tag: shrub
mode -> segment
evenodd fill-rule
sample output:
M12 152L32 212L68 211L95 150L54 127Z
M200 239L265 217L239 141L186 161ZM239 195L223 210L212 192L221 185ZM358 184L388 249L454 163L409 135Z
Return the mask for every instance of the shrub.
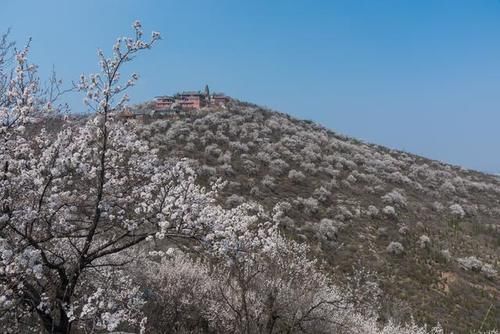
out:
M379 213L379 212L378 208L373 205L369 205L367 211L367 215L372 218L374 218L378 217Z
M405 208L407 205L407 200L405 196L403 195L401 190L395 189L383 196L382 197L383 202L388 204L397 205L400 207Z
M218 159L216 160L220 163L225 164L230 164L231 162L231 152L229 151L227 151L223 154L219 155Z
M420 248L427 248L429 247L431 243L430 238L426 235L421 235L419 239L419 244Z
M482 261L478 259L474 256L469 256L471 257L459 258L458 257L457 261L463 269L468 270L480 272L483 265Z
M484 264L481 269L481 271L487 278L492 279L497 276L497 271L495 270L491 264Z
M319 208L318 202L319 201L311 197L305 199L300 197L298 197L297 200L300 205L304 208L304 212L307 214L312 214L317 213Z
M337 211L338 213L335 217L337 220L344 221L352 219L354 216L352 212L345 206L344 205L340 205L337 207Z
M252 160L246 159L245 159L241 162L243 170L248 174L246 175L251 175L253 176L257 174L259 169L256 163L255 164Z
M299 183L305 180L305 176L301 171L297 171L294 169L293 169L289 171L288 176L289 179L296 183Z
M401 172L397 171L398 172L393 172L393 173L389 175L388 179L393 182L399 184L404 184L408 185L412 184L412 182L408 177L403 175Z
M463 219L465 215L465 211L464 210L460 204L452 204L449 208L451 215L456 219Z
M314 163L303 162L300 166L306 173L313 175L315 175L317 171L316 166Z
M357 182L357 180L355 176L351 173L347 178L346 180L351 184L353 184Z
M317 231L317 235L322 239L330 241L332 240L336 240L337 236L338 229L335 225L334 221L330 219L325 218L320 221Z
M218 148L217 144L212 144L208 146L206 146L205 151L205 155L209 157L219 158L222 152L220 148Z
M261 182L265 187L272 189L275 187L275 178L269 175L265 175Z
M248 146L245 144L238 141L233 141L229 143L230 148L237 152L248 152L249 150Z
M398 231L398 233L404 236L408 234L409 230L409 228L405 225L404 225L400 227Z
M322 202L326 202L330 197L331 196L331 192L323 187L323 186L320 187L314 190L313 196Z
M385 206L382 210L383 213L388 217L395 217L397 216L395 208L391 206Z
M269 167L273 173L274 174L278 175L282 175L289 166L284 160L280 159L274 159L276 160L272 160Z
M270 163L272 159L270 155L270 154L261 151L257 153L256 158L260 161L266 163Z
M442 193L449 194L454 194L456 191L456 189L452 182L451 182L448 180L446 180L441 186L440 188L439 188Z
M395 255L399 255L403 253L404 252L404 248L402 244L399 242L395 242L393 241L388 245L386 249L388 253Z

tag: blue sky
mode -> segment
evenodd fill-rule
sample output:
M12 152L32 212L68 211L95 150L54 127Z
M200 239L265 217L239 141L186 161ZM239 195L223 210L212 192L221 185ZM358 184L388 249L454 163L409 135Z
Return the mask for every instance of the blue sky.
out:
M129 34L131 22L140 18L146 31L158 30L164 38L158 46L131 63L131 70L139 72L142 78L130 94L135 102L151 99L156 95L172 93L178 90L201 89L206 83L215 90L303 118L316 121L336 131L368 141L480 170L494 172L500 171L500 0L370 0L317 1L267 0L238 1L232 0L185 0L167 1L89 0L83 1L43 0L3 0L0 15L0 32L12 27L12 37L20 43L32 36L32 60L40 65L42 75L48 74L53 64L64 81L77 80L81 73L95 72L97 68L96 48L110 49L116 37ZM83 109L80 96L67 96L75 111Z

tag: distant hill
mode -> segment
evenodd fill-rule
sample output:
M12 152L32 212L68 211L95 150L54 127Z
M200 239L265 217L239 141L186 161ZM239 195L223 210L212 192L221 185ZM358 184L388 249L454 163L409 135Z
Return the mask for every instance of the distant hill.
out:
M413 315L418 322L441 323L445 328L462 334L474 329L500 328L500 190L500 181L498 177L439 162L339 135L313 122L300 120L250 104L233 101L226 110L208 109L182 113L159 119L145 119L138 132L167 158L191 158L205 182L221 177L228 181L221 200L229 207L250 199L270 208L278 202L285 201L290 204L286 216L281 222L281 229L291 238L312 243L317 256L327 262L327 269L342 283L355 266L363 266L377 273L384 296L393 303L382 303L381 317L405 320ZM140 111L150 108L152 104L144 104Z

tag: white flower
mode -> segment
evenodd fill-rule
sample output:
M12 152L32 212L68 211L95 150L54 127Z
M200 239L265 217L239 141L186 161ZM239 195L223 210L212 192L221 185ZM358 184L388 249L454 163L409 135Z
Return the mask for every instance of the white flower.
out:
M139 20L135 20L133 23L133 25L132 25L134 29L138 29L142 28L141 22Z

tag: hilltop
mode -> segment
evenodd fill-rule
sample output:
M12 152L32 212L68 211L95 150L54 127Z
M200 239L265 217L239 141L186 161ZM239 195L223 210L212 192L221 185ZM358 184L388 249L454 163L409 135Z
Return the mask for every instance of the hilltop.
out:
M228 208L247 201L255 201L270 209L278 202L287 202L285 216L281 219L280 228L289 238L311 244L317 257L326 263L325 269L340 283L345 283L356 268L363 267L376 274L381 291L380 314L382 319L408 320L412 315L419 323L441 323L445 329L463 333L474 329L500 328L500 278L497 272L500 264L500 180L494 176L361 141L341 135L312 122L301 120L251 104L233 100L224 108L210 107L137 121L139 135L157 149L165 159L188 158L201 176L201 183L223 178L227 183L220 199ZM153 107L150 102L137 107L143 112Z

